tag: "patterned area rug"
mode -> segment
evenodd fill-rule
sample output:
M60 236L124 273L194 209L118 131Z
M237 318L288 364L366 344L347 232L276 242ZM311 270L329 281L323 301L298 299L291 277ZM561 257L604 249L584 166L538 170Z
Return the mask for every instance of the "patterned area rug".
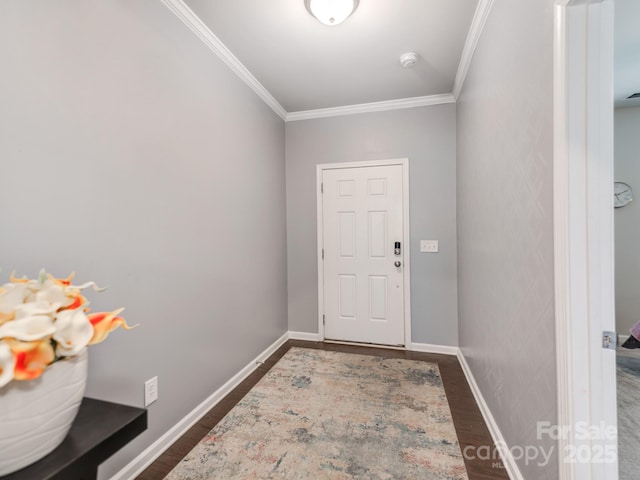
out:
M617 349L617 391L618 413L618 434L619 480L637 480L640 476L640 350Z
M392 479L461 480L468 479L437 364L292 347L285 355L227 415L165 478L171 480L226 479Z

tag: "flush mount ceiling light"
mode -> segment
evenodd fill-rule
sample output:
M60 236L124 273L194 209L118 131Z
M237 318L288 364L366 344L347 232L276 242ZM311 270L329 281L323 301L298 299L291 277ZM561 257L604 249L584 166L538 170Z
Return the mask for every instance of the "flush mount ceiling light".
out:
M345 20L357 9L360 0L305 0L305 6L311 15L317 19L322 23L326 25L333 26L340 24Z

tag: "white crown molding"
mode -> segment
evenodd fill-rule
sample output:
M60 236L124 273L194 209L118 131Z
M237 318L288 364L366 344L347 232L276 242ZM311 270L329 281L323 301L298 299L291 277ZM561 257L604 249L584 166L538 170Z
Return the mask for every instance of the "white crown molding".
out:
M480 0L475 12L458 68L452 93L401 99L313 110L293 112L288 113L269 92L204 23L182 0L160 0L164 5L173 13L240 78L280 117L286 122L330 117L417 107L451 103L455 103L459 95L475 50L493 2L493 0Z
M168 8L203 41L204 44L208 47L262 99L277 114L285 121L288 113L280 104L266 89L213 33L191 9L181 0L161 0L164 5Z
M453 97L457 100L460 94L470 66L472 58L477 46L490 11L493 4L493 0L480 0L478 4L473 18L471 24L463 50L454 83L453 92Z
M339 116L383 111L407 108L436 105L440 104L455 103L455 99L453 95L449 93L443 94L409 98L361 104L322 109L293 112L286 114L286 122Z

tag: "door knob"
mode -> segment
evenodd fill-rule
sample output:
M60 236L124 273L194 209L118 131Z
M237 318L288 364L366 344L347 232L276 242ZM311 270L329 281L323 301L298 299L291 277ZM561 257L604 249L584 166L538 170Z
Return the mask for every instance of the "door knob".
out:
M399 267L401 266L401 262L399 261L395 261L394 263L395 267Z

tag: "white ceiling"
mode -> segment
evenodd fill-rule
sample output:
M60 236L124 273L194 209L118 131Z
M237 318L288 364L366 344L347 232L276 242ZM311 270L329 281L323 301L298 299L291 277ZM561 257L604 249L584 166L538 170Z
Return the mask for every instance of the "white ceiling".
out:
M340 26L326 27L309 15L302 0L185 0L185 2L280 104L288 112L294 112L451 93L463 50L478 0L361 0L357 11ZM402 69L398 58L405 52L416 52L419 56L418 64L412 69Z
M361 0L357 11L340 26L326 27L310 16L304 6L304 0L183 0L186 4L257 80L278 103L275 110L295 112L449 94L454 91L454 83L470 28L479 0ZM616 107L640 106L640 99L625 99L640 89L640 0L615 0L615 24L614 95ZM403 69L399 62L400 54L415 51L419 56L418 64L412 69ZM484 0L479 16L487 14ZM476 19L476 28L483 22Z
M615 0L614 4L615 10L615 33L614 46L615 50L614 61L614 89L615 103L617 107L640 106L640 99L625 100L628 96L634 93L640 93L640 0Z

